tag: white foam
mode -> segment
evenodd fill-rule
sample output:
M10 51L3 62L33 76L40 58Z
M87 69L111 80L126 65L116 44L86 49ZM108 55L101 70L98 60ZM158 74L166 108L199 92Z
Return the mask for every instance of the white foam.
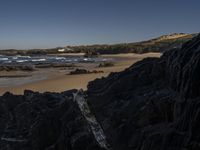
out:
M8 58L0 58L0 61L4 61L8 60Z
M67 59L64 57L57 57L54 59L59 60Z
M16 62L20 63L27 62L29 60L17 60Z
M21 55L17 56L17 57L22 58L32 58L29 56L19 56Z
M34 62L37 62L46 61L46 59L34 59L30 61Z
M12 63L12 61L6 61L3 63Z
M16 57L13 57L11 58L15 60L18 59L17 55Z

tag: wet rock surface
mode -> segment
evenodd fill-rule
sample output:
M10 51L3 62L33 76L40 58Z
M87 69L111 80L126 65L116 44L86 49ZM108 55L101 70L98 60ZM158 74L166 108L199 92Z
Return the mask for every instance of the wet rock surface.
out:
M200 150L200 35L192 40L184 44L181 49L175 49L165 52L161 58L147 58L133 65L129 68L119 73L112 73L107 78L97 79L88 84L88 90L82 93L82 98L79 94L78 97L73 94L78 90L73 90L60 93L46 93L42 94L29 91L25 91L24 96L17 96L7 93L0 98L0 149L5 150L15 150L19 149L26 150L90 150L107 149L107 143L110 149L119 150ZM91 128L95 126L96 124L98 128ZM101 144L106 146L101 148ZM75 96L77 100L73 100Z

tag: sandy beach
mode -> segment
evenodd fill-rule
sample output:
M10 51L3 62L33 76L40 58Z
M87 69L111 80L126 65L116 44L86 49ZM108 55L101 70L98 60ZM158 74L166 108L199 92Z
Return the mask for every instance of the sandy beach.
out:
M87 83L97 78L105 77L112 72L118 72L123 70L138 61L143 59L147 57L160 57L161 53L147 53L145 54L125 54L107 55L103 55L100 57L107 58L112 58L116 61L114 61L114 66L110 67L105 67L99 68L97 64L90 63L82 64L74 68L42 68L32 72L25 72L21 71L11 72L1 72L1 76L12 76L9 78L0 78L0 95L2 95L6 92L8 91L15 94L23 94L24 90L30 90L42 92L60 92L75 88L78 89L87 89ZM75 69L76 68L83 68L88 70L92 70L103 71L103 73L82 74L78 75L69 75L70 70ZM15 78L14 75L18 77Z

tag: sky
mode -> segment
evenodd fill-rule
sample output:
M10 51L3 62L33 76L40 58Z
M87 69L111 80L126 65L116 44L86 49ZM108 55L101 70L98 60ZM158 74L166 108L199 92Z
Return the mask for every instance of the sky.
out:
M0 0L0 49L9 49L13 48L17 49L48 48L71 45L107 44L142 41L165 34L178 33L194 33L199 32L200 22L200 8L199 10L200 0Z

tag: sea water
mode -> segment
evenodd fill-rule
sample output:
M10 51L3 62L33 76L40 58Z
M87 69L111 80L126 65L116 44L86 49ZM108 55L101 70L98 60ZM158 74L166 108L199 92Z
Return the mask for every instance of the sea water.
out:
M58 56L45 56L47 55L41 56L19 56L21 55L13 56L6 56L0 55L0 64L24 64L28 63L30 64L34 64L41 63L39 64L45 63L43 64L50 63L77 63L82 62L80 63L95 62L100 62L107 61L107 59L103 58L85 58L82 56L68 56L64 57Z

